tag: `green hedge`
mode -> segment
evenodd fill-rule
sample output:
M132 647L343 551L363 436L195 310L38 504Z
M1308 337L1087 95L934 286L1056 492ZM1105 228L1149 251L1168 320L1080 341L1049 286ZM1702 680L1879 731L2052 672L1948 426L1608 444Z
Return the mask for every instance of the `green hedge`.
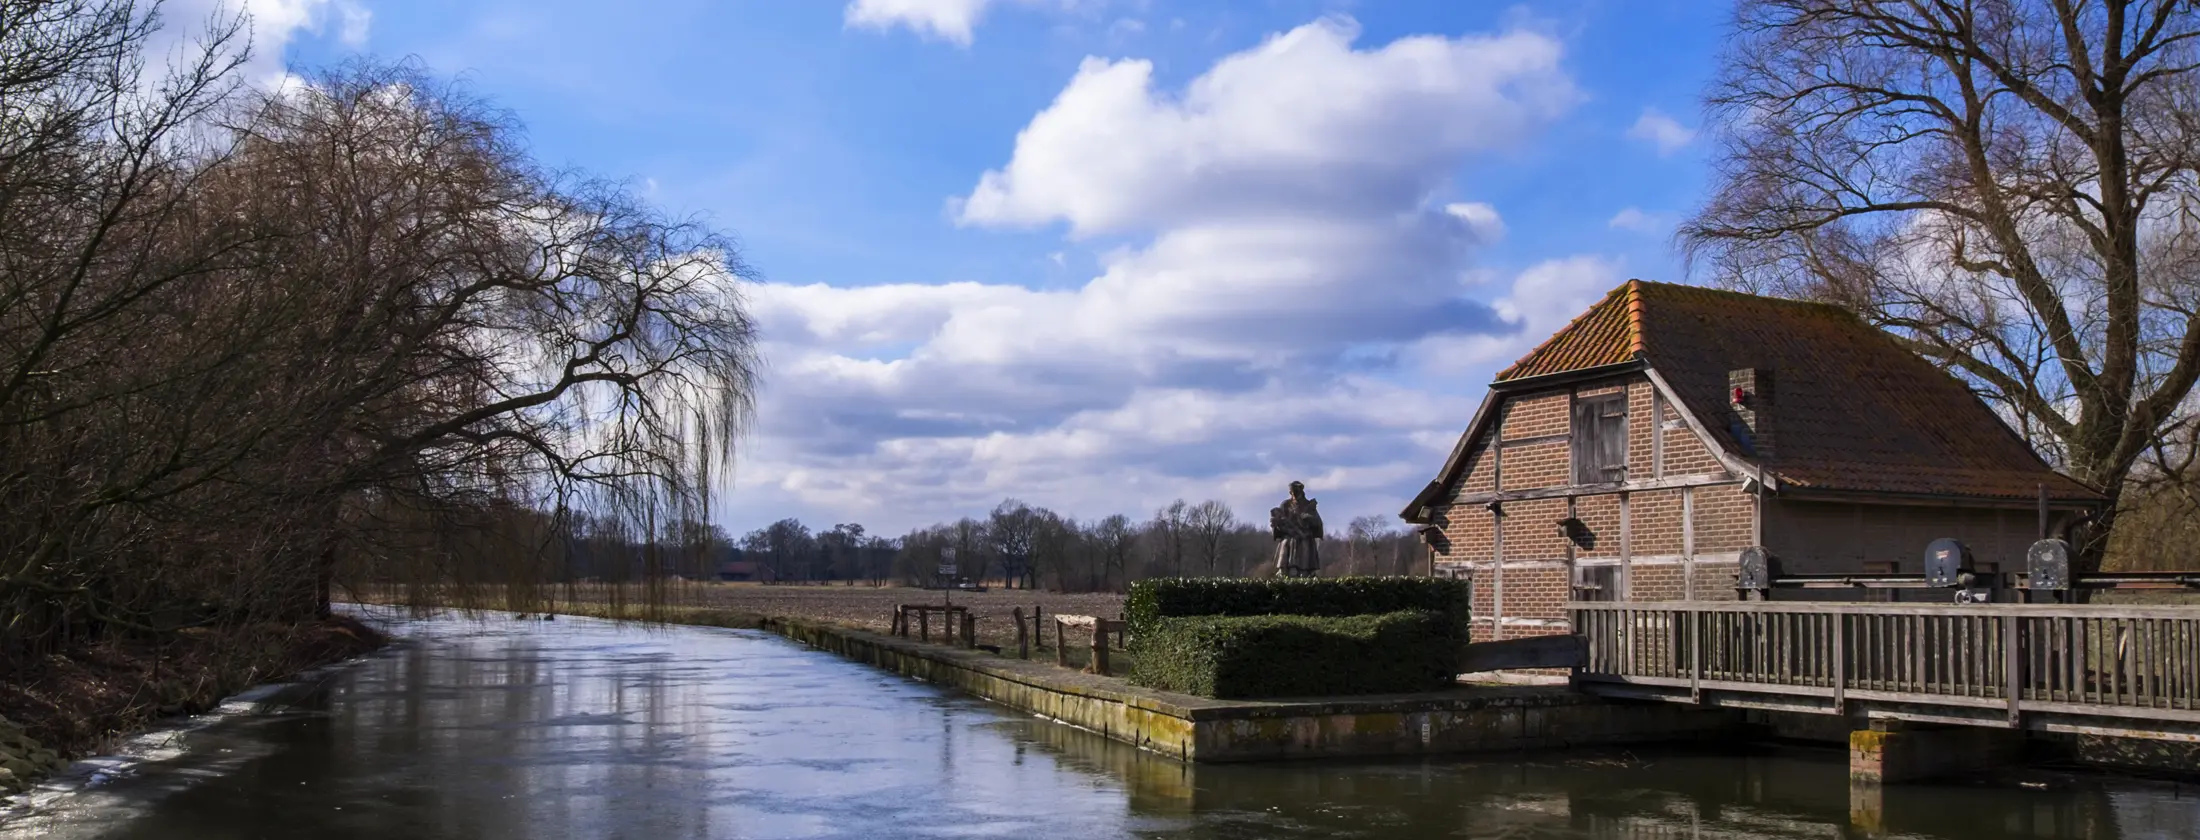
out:
M1468 639L1470 613L1469 590L1467 581L1418 577L1352 577L1331 579L1280 579L1170 578L1137 581L1132 586L1123 611L1133 646L1153 633L1162 619L1197 616L1246 616L1269 615L1328 616L1370 615L1413 610L1433 611L1442 614L1455 642L1463 645Z
M1408 610L1380 614L1330 617L1295 615L1166 617L1150 621L1129 676L1130 682L1158 689L1219 698L1307 697L1436 690L1452 682L1456 654L1448 616L1433 610Z

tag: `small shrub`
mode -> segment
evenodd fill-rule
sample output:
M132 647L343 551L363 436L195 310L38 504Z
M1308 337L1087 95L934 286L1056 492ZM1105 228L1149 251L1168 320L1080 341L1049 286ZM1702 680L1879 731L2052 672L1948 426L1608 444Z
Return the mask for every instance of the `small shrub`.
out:
M1467 581L1417 577L1350 577L1331 579L1281 579L1171 578L1136 581L1132 586L1123 611L1134 647L1164 619L1197 616L1254 616L1263 615L1340 616L1379 614L1412 610L1441 612L1456 644L1467 642L1471 614Z
M1231 699L1322 696L1438 690L1453 681L1456 652L1447 615L1434 610L1408 610L1380 614L1329 617L1294 615L1176 617L1151 621L1128 680L1138 685L1201 696Z

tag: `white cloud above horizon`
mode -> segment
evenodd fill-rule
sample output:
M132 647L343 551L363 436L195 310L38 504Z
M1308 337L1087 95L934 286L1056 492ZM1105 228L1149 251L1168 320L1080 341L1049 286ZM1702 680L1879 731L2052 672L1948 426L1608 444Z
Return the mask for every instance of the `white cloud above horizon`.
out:
M756 440L743 457L741 494L758 507L880 512L890 530L978 513L1009 495L1075 515L1144 514L1174 498L1220 498L1243 513L1267 507L1296 478L1343 509L1395 514L1398 490L1431 474L1479 399L1479 388L1428 387L1416 378L1454 376L1536 342L1615 281L1617 266L1590 256L1549 261L1520 272L1501 290L1474 268L1474 256L1507 234L1500 208L1464 195L1454 176L1466 162L1526 145L1579 101L1556 39L1526 29L1454 37L1414 36L1364 47L1350 18L1316 20L1219 60L1178 89L1159 87L1151 61L1089 59L1019 133L1006 163L984 173L951 208L958 225L991 230L1056 232L1072 241L1108 237L1097 274L1076 287L1039 289L1004 283L762 284L751 295L772 367Z
M1697 131L1683 126L1672 117L1655 108L1646 107L1626 132L1628 138L1644 142L1652 146L1660 156L1669 156L1692 143Z
M937 38L966 48L973 43L976 25L995 0L850 0L844 10L844 20L848 26L882 29L904 26L924 38Z

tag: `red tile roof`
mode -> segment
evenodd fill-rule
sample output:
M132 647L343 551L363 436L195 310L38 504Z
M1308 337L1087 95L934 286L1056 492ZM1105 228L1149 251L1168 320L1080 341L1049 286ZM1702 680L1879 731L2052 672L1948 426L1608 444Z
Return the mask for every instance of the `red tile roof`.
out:
M2097 500L2098 492L2056 472L1958 380L1847 311L1834 306L1682 285L1630 280L1499 375L1498 383L1642 359L1727 451L1764 467L1786 486L1826 491L2014 499L2032 499L2043 484L2055 500ZM1728 398L1727 372L1750 367L1773 370L1774 458L1753 458L1730 429L1734 417Z

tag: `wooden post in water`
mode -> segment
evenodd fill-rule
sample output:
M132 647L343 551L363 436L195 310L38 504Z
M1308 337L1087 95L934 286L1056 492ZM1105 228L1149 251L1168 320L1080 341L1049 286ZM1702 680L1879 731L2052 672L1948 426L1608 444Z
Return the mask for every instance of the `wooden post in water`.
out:
M1027 630L1025 623L1025 618L1021 607L1014 607L1012 611L1012 617L1016 624L1018 658L1029 660L1029 648Z

